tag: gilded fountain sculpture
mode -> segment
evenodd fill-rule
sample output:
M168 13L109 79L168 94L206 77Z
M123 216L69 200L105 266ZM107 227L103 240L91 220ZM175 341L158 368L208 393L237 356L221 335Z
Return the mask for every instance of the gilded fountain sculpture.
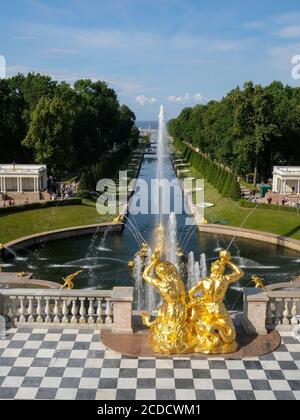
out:
M186 354L191 353L216 354L232 353L237 350L236 331L232 320L223 302L229 285L243 278L244 272L232 262L230 253L224 250L220 251L218 260L211 265L211 273L209 277L199 279L198 283L187 292L184 283L176 266L167 261L163 260L164 249L163 228L159 227L160 241L143 273L143 280L158 290L163 301L159 308L155 319L151 321L151 315L145 311L141 313L142 321L150 330L148 341L155 353L168 354Z

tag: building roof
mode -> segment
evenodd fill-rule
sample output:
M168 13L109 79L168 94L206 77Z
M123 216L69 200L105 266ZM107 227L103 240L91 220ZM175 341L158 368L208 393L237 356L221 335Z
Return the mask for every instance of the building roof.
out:
M4 175L8 174L12 175L19 174L38 174L42 172L47 171L47 166L42 164L38 165L34 164L0 164L0 174L4 174Z
M274 166L273 170L273 174L275 175L288 176L293 176L300 177L300 166Z

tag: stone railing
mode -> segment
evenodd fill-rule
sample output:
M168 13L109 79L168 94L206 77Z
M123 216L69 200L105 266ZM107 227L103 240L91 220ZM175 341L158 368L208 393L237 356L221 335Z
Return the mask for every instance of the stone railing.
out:
M300 324L300 280L290 283L284 283L267 286L265 290L252 288L244 288L244 301L243 324L247 332L251 334L264 334L270 330L291 330L296 326Z
M0 314L6 317L15 327L24 326L40 328L58 327L69 328L107 328L116 333L132 333L132 314L133 288L117 287L110 291L66 290L24 289L6 289L0 290Z

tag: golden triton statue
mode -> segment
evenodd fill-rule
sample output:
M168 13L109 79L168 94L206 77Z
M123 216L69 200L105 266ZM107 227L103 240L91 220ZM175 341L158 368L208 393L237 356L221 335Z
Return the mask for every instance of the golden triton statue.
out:
M113 221L113 224L116 224L123 223L123 219L124 215L123 214L119 214Z
M234 325L230 315L226 309L223 302L229 285L243 278L244 272L232 263L230 253L224 250L219 253L220 259L213 263L211 267L211 273L208 278L200 279L197 285L190 290L188 294L189 298L189 320L193 335L197 336L197 344L194 350L196 352L208 354L214 354L231 353L237 351L236 334ZM230 274L225 274L226 267L234 271ZM199 292L203 294L199 297L194 295Z
M158 310L157 316L155 320L151 322L151 314L144 312L141 314L144 325L148 326L151 330L148 339L155 353L170 354L188 353L192 351L194 346L187 321L186 290L183 282L175 266L171 263L160 260L161 250L159 246L152 257L150 263L143 273L143 279L160 292L164 302ZM154 269L157 276L150 275Z
M255 275L253 275L251 279L251 281L255 284L255 288L263 288L261 289L266 290L265 286L263 282L262 278Z
M74 282L75 278L76 278L85 270L81 270L77 272L70 275L65 278L63 278L64 284L60 287L61 290L67 288L68 290L72 290L74 287Z
M144 324L150 328L150 332L148 340L154 352L166 354L178 354L195 352L209 354L218 354L235 352L237 348L236 333L233 322L223 302L228 288L230 284L242 278L244 274L231 260L231 254L227 251L220 251L220 259L212 264L210 277L199 280L198 284L189 291L187 304L186 299L186 292L184 284L176 267L172 264L161 259L164 247L162 240L153 255L150 264L144 269L143 279L151 285L159 290L164 302L158 310L157 316L152 322L150 314L143 312L141 316ZM234 272L225 275L225 270L229 268ZM201 292L201 296L194 295ZM161 234L164 229L160 228Z

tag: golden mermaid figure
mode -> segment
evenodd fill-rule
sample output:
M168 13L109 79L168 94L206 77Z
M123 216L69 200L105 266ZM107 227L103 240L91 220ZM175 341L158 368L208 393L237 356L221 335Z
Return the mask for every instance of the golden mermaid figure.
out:
M192 351L195 345L192 338L187 321L186 291L184 284L176 267L172 264L161 260L162 247L160 245L155 251L150 263L143 272L143 279L152 286L158 289L164 301L158 310L157 316L155 320L151 322L149 313L144 312L141 314L144 325L150 327L150 332L148 340L151 345L154 352L165 354L173 354L188 353ZM155 269L156 277L151 274Z
M211 267L211 273L208 278L200 279L199 283L189 291L188 295L189 301L188 305L189 309L189 322L193 335L197 337L197 344L194 349L195 352L210 354L214 354L231 353L237 351L236 333L234 325L230 315L226 309L223 302L228 288L230 284L237 281L243 277L244 272L231 261L231 254L224 250L220 252L220 259L213 263ZM230 274L225 274L226 267L234 271ZM201 292L201 296L194 295Z

